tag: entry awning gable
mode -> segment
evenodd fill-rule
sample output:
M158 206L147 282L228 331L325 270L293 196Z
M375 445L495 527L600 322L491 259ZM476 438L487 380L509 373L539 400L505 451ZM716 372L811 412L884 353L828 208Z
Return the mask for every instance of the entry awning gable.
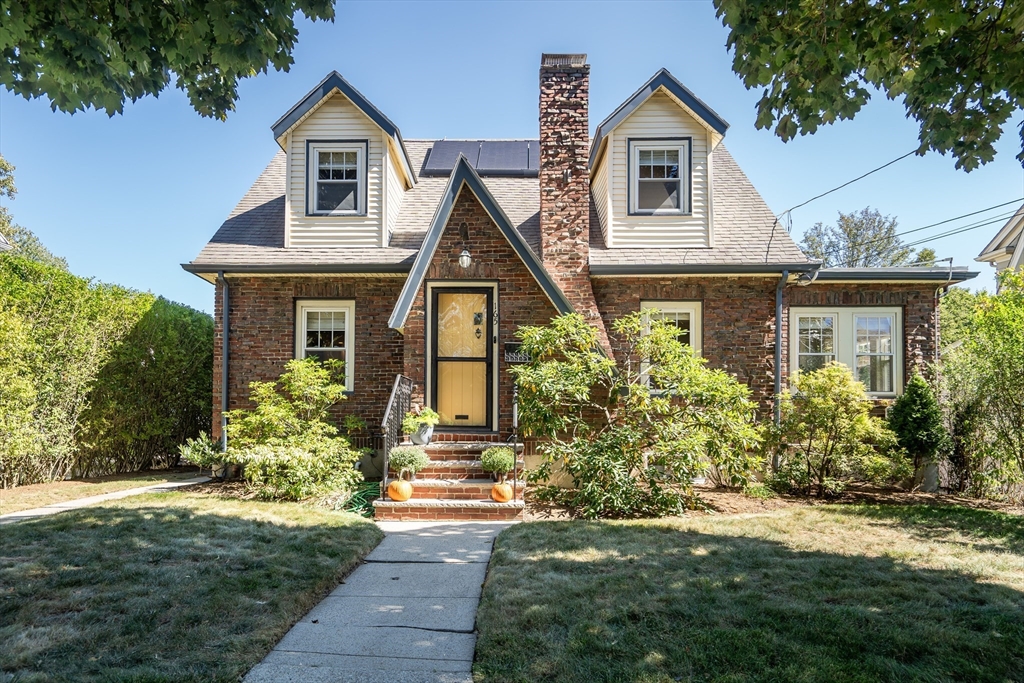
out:
M461 154L453 170L404 286L389 320L389 328L402 330L433 258L458 196L464 185L472 192L530 272L560 314L575 312L574 308L543 265L539 258L507 216L465 156Z

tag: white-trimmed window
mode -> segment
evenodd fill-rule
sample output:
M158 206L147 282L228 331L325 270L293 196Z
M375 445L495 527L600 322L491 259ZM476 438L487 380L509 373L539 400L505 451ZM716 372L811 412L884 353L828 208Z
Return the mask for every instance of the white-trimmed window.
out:
M698 301L641 301L641 310L651 310L651 314L675 326L679 331L677 337L681 342L688 345L699 355L702 348L702 304Z
M629 141L630 153L630 214L673 215L690 213L690 139L673 140L633 140Z
M323 360L334 359L343 361L346 390L353 390L354 364L354 300L299 300L296 305L296 358L304 358L313 356Z
M309 182L308 213L312 215L365 215L366 159L366 142L323 142L309 144Z
M843 363L852 369L856 379L862 382L870 395L881 397L892 397L902 392L903 384L902 357L898 350L902 348L902 311L898 308L795 308L790 308L790 333L791 367L797 372L815 370L834 360Z

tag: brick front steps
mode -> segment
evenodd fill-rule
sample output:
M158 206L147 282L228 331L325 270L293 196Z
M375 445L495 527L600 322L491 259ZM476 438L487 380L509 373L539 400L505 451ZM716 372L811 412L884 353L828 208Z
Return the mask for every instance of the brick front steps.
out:
M375 518L379 520L408 521L412 520L463 521L504 521L521 519L525 506L522 500L500 503L489 500L451 500L413 498L404 502L400 502L378 499L374 501Z
M524 483L519 480L513 502L499 504L490 499L490 492L494 482L490 474L482 470L481 453L488 447L504 444L475 437L471 440L431 442L425 449L431 461L428 467L420 471L412 482L413 496L409 501L397 502L385 498L376 500L374 504L376 518L390 520L506 520L521 519L524 510L523 497ZM517 460L517 468L522 474L523 460ZM392 469L388 476L393 479L399 474ZM513 483L510 476L507 483Z

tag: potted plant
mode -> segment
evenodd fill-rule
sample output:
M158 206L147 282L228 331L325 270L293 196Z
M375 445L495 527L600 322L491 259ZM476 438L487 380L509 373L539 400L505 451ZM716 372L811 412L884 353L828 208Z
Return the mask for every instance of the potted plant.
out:
M425 445L429 444L433 433L434 426L438 424L440 420L440 416L433 410L425 406L416 411L409 411L404 417L402 425L404 434L408 434L412 443L419 445Z
M398 477L388 485L388 494L391 499L399 502L406 501L412 496L413 490L411 483L402 478L407 472L412 479L417 472L428 466L430 462L429 458L422 447L416 446L396 446L389 453L390 466L398 472Z
M505 480L507 475L515 466L515 453L511 447L503 446L494 446L483 450L481 457L481 466L483 470L492 473L496 481L491 491L491 498L497 502L507 502L513 498L514 492L512 488Z

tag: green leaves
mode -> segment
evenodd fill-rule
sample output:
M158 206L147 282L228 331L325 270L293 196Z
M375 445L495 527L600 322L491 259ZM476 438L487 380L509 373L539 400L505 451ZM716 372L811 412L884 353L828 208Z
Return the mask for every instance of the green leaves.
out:
M923 249L918 253L904 245L897 233L897 222L895 218L883 215L878 211L867 207L858 212L844 213L840 212L835 226L817 223L805 232L801 247L808 256L822 261L826 267L882 267L907 265L928 259L934 261L935 253L930 249Z
M957 167L969 171L994 158L994 145L1007 121L1024 103L1024 47L1019 26L1024 25L1024 5L994 0L966 4L949 0L912 0L901 2L871 2L864 0L838 3L815 0L714 0L717 12L730 33L727 44L734 52L733 68L749 89L765 89L757 108L757 128L772 128L783 141L814 132L820 124L854 117L877 87L890 98L903 97L908 116L919 122L921 148L954 155ZM1018 157L1024 163L1024 149Z
M75 2L10 0L0 3L0 84L27 98L48 97L53 109L71 113L93 107L113 115L122 111L125 101L158 94L174 81L176 87L186 92L194 109L203 116L223 119L233 110L239 81L272 68L286 71L293 61L291 55L299 34L293 16L300 11L310 20L333 20L334 8L332 0L216 0L174 0L111 2L99 0L79 0Z
M850 478L878 482L892 482L913 474L904 453L897 445L895 436L880 419L870 415L871 404L861 383L855 380L849 368L839 363L832 362L817 371L798 374L793 383L795 392L781 394L781 424L771 429L766 446L779 464L772 474L774 486L808 495L815 489L819 497L840 492Z
M694 504L692 480L714 466L724 480L741 486L755 465L750 453L761 441L749 390L723 371L710 369L677 338L678 329L659 319L654 311L626 315L613 323L611 337L618 364L601 352L596 332L579 314L562 315L547 326L521 328L518 334L533 362L511 368L519 389L521 423L528 433L545 439L540 448L545 460L530 476L536 482L546 482L558 471L572 478L574 488L568 489L540 484L535 490L540 499L553 501L586 518L675 515Z
M916 469L926 461L932 459L947 446L948 435L944 426L942 413L932 388L919 373L915 373L907 385L903 394L892 407L888 419L889 428L896 434L899 445L912 456Z
M343 363L332 359L321 362L314 357L287 361L283 374L274 382L251 382L249 400L256 405L252 410L235 410L227 413L227 431L229 447L223 460L244 466L247 481L260 498L298 500L339 490L349 490L362 478L354 466L360 455L345 438L337 437L338 429L331 420L330 410L345 398Z

